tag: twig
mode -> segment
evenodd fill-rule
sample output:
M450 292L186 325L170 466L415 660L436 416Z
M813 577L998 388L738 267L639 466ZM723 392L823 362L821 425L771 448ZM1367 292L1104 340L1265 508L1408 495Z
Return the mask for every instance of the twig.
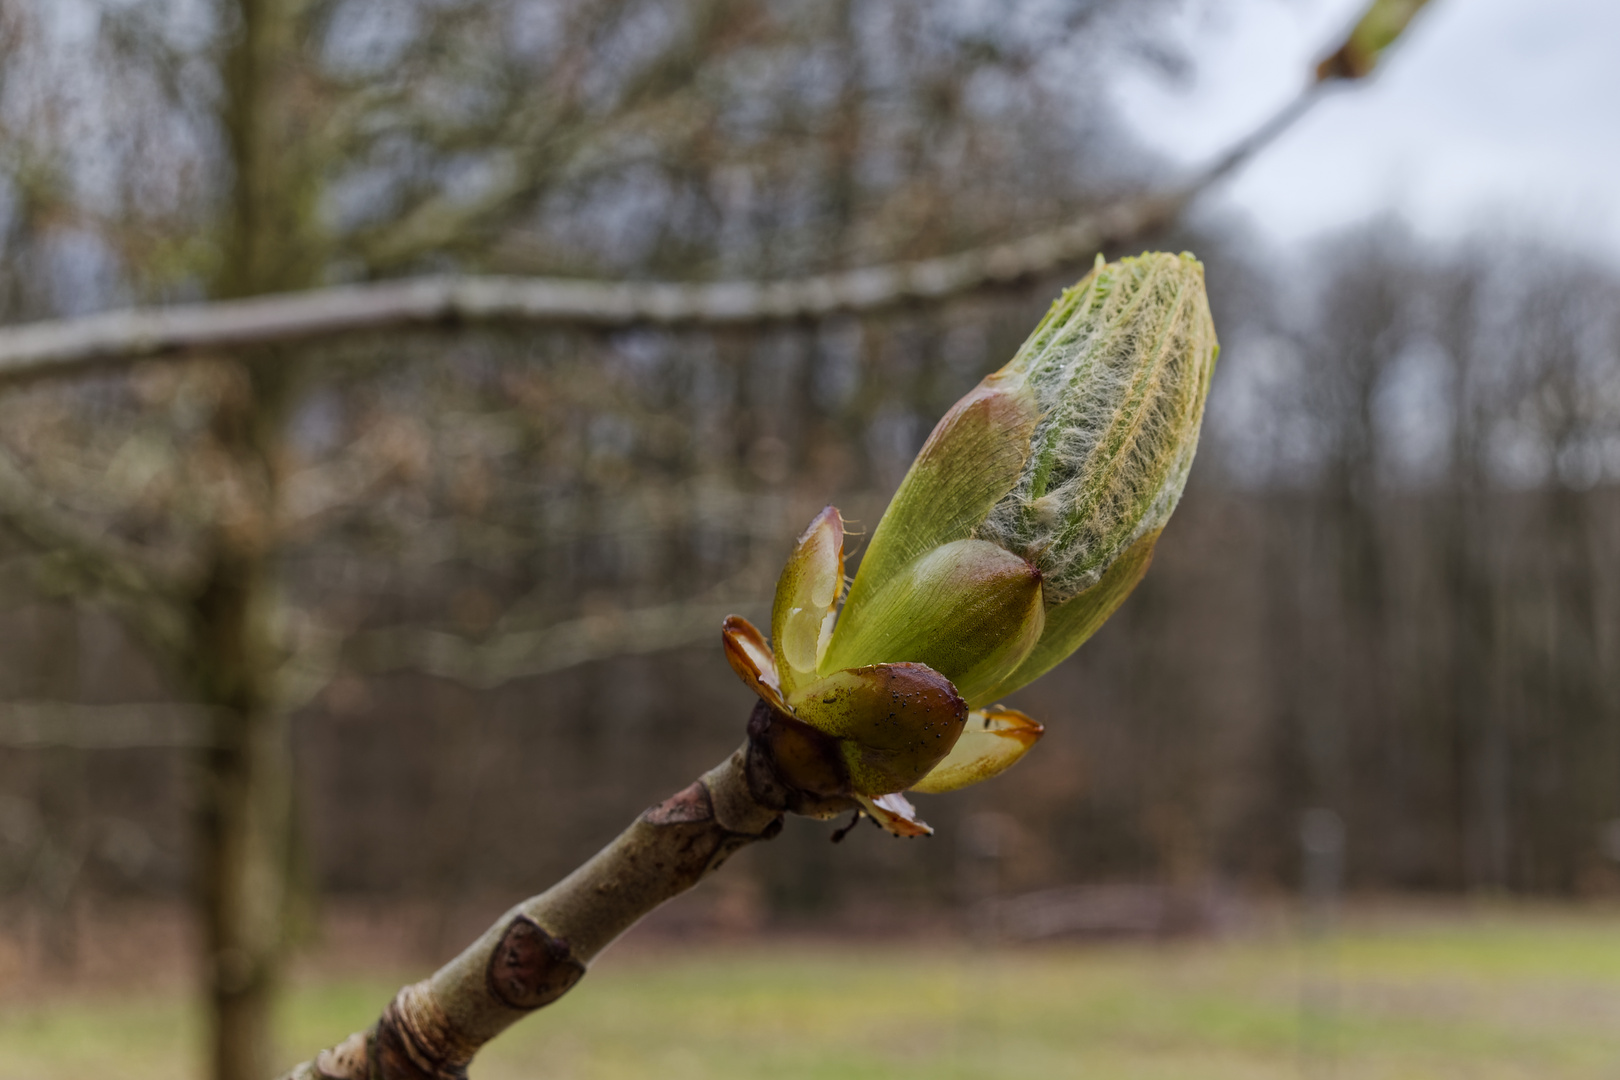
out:
M1302 117L1321 96L1314 83L1296 99L1185 184L1164 193L1125 199L1065 225L1008 243L976 248L947 256L774 282L744 280L709 284L641 283L505 277L427 277L329 288L243 300L111 312L73 319L25 324L0 331L0 383L63 375L144 358L311 341L411 325L505 322L609 328L640 324L720 327L818 318L841 313L870 313L912 303L937 303L983 288L1010 284L1087 260L1100 249L1172 222L1190 200L1237 168Z
M0 451L0 521L31 546L42 551L67 551L87 565L93 565L97 579L120 591L142 593L171 593L183 588L187 572L179 559L166 559L162 553L142 548L68 512L31 481L5 451Z
M511 909L466 950L427 980L402 988L373 1027L289 1071L282 1080L465 1080L467 1067L480 1047L525 1015L560 998L584 975L588 964L619 935L660 904L697 884L747 844L776 836L791 798L761 754L747 744L688 788L644 812L626 831L562 882Z

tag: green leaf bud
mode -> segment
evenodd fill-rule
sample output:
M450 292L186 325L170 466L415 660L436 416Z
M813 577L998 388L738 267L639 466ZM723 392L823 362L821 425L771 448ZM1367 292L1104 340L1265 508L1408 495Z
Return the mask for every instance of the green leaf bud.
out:
M875 819L899 834L926 831L896 792L906 789L946 791L996 774L1017 760L1039 735L1039 724L1004 709L983 710L980 727L947 767L929 776L956 744L967 714L1024 685L1065 658L1114 611L1146 572L1155 542L1180 497L1193 459L1217 348L1201 266L1192 256L1157 253L1098 265L1059 299L1014 358L953 406L930 435L876 528L841 612L843 525L834 508L824 510L801 537L777 584L770 643L743 619L726 620L726 656L741 678L778 713L835 739L852 791Z
M1341 79L1351 80L1364 78L1374 71L1386 51L1400 39L1413 19L1426 4L1428 0L1374 0L1366 9L1342 45L1319 63L1316 74L1318 81Z

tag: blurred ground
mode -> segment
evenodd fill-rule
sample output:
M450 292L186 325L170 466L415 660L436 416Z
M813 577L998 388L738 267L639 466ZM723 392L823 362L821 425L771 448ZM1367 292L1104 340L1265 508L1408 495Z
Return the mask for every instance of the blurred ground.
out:
M877 942L857 939L682 941L657 933L633 937L606 957L579 990L494 1043L473 1071L478 1078L809 1078L1286 1077L1403 1078L1614 1077L1620 1068L1620 910L1546 907L1420 908L1357 906L1336 942L1302 943L1287 915L1256 920L1242 937L1166 942L1063 943L991 949L946 939ZM180 973L147 969L123 982L81 978L24 999L14 983L0 996L0 1078L8 1080L195 1076L196 1019ZM369 945L305 965L281 1023L289 1061L368 1023L399 984L421 971L383 971Z

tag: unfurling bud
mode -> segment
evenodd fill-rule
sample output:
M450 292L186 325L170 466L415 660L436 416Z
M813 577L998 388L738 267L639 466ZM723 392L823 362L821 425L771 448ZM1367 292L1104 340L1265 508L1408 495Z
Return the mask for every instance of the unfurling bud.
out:
M727 654L736 670L774 709L823 734L852 795L886 828L906 836L925 831L898 790L946 791L995 775L1017 760L1040 737L1041 726L1018 712L984 707L1059 663L1101 625L1146 572L1155 542L1181 495L1194 456L1217 345L1204 288L1203 267L1189 255L1149 254L1098 266L1058 300L1014 359L955 404L930 435L873 535L841 613L843 524L834 508L826 508L801 537L778 583L772 615L772 646L742 619L727 620Z

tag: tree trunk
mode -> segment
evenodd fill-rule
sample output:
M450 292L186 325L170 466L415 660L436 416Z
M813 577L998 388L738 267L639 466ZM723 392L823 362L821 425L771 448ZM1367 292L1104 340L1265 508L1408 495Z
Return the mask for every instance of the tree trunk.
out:
M289 376L284 369L252 373L237 367L236 393L228 394L215 417L217 440L229 455L240 500L216 522L209 576L194 602L194 686L198 697L215 709L211 745L202 752L197 824L199 901L205 932L207 981L211 1020L211 1059L213 1080L264 1080L272 1070L271 1011L282 959L289 861L291 771L287 719L276 703L273 681L279 655L273 636L276 481L273 455Z
M216 508L208 579L194 602L193 684L201 700L216 709L212 744L202 755L196 829L199 912L205 933L212 1080L263 1080L273 1074L272 1014L284 957L291 856L291 771L288 721L275 697L274 678L281 658L273 633L277 570L278 470L284 415L294 379L290 358L260 352L235 359L214 419L214 443L229 463L229 493ZM235 31L222 71L221 126L233 175L215 295L230 300L306 286L310 265L306 183L284 99L296 45L291 7L283 0L221 0Z
M207 948L211 1073L215 1080L262 1080L271 1074L274 1058L271 1018L282 958L282 928L286 897L289 779L284 718L270 707L225 714L219 727L223 745L208 751L208 797L200 815L201 884Z

